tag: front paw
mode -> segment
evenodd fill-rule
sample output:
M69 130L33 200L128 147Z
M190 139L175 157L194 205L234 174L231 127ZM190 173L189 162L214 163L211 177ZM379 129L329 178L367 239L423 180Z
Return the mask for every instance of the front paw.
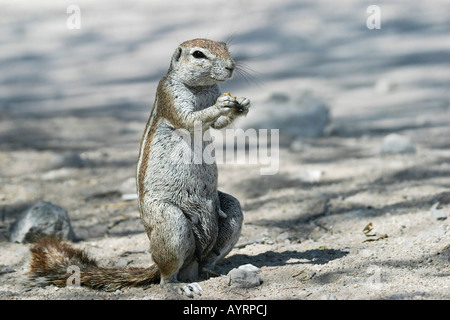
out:
M216 106L220 111L222 115L227 115L235 109L239 107L239 104L237 100L229 94L225 93L226 94L223 94L218 98L216 102Z
M251 105L251 103L249 99L244 97L241 97L236 100L238 104L238 107L233 111L239 115L246 115L249 111L249 109Z

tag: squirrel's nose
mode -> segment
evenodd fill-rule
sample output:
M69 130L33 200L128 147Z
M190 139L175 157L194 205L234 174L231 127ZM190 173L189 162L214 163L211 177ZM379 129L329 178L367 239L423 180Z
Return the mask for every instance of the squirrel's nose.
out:
M230 73L231 74L232 74L235 68L235 64L233 62L229 63L226 67L225 65L225 69L229 71Z

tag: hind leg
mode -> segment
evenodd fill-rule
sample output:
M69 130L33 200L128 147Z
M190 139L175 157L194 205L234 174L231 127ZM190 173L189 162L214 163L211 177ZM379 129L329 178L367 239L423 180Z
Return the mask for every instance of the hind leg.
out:
M183 285L174 285L178 280L178 274L183 267L192 263L195 258L195 240L190 223L183 213L178 207L171 204L163 203L151 203L152 214L142 214L142 220L148 232L150 243L150 250L154 261L158 267L161 277L161 286L171 288L182 288L187 294Z
M212 269L216 263L228 254L238 241L241 231L243 220L243 213L239 201L234 197L228 194L218 191L221 210L226 214L226 218L219 218L219 224L218 237L213 251L205 258L205 267Z
M188 297L193 297L193 293L201 295L202 288L196 283L185 284L179 282L180 271L193 263L196 257L195 252L196 245L194 235L191 227L191 223L177 206L166 203L152 203L152 215L147 220L145 213L141 216L149 235L150 243L150 250L154 261L158 267L161 277L161 286L168 289L173 290L180 294L185 293Z

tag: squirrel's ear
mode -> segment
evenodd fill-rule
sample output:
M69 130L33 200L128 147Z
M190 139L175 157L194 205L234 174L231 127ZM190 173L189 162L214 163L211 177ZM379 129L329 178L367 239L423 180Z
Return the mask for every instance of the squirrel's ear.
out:
M178 62L181 56L182 51L181 47L178 47L174 53L172 58L172 62Z

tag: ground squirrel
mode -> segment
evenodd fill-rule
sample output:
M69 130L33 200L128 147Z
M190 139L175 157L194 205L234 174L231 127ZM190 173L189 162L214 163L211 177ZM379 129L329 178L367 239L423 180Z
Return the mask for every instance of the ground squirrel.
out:
M226 127L239 116L247 114L250 106L250 99L233 97L229 94L221 94L218 84L231 78L236 65L231 57L225 43L204 39L195 39L181 43L173 54L169 70L159 83L153 108L149 117L141 143L137 169L137 186L139 207L142 221L150 241L150 250L155 263L148 268L101 268L82 251L56 239L44 239L31 247L32 257L30 272L31 279L40 284L66 285L68 265L77 265L81 270L81 285L97 289L112 290L133 286L145 286L159 281L162 286L173 288L192 296L192 292L200 293L201 288L195 283L182 283L196 279L202 270L211 268L233 248L239 237L243 220L243 214L238 200L232 196L217 190L218 176L216 162L194 163L194 144L188 143L179 132L192 135L196 126L200 124L202 132L210 128L220 129ZM212 140L203 138L203 147L210 144ZM185 152L186 148L190 151L187 158Z

